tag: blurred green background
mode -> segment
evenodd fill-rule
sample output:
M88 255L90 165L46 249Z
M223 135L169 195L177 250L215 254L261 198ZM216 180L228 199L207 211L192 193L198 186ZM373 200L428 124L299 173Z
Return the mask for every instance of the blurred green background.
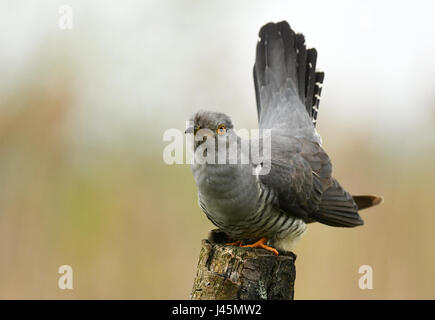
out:
M163 132L170 128L184 129L186 119L200 107L229 113L238 128L257 128L252 72L258 30L266 22L288 20L295 30L305 33L308 46L315 46L319 53L318 66L326 72L318 128L334 166L335 177L353 194L373 193L385 196L384 205L362 212L366 226L354 229L336 229L318 224L312 225L296 249L297 261L296 299L435 299L435 211L433 206L435 178L435 62L435 33L432 2L416 2L280 1L146 1L43 1L0 1L0 159L0 299L75 299L188 299L194 278L201 241L213 227L198 207L194 182L188 165L166 165L163 161ZM74 290L58 289L58 267L71 264L74 274ZM361 290L358 286L360 265L370 265L373 269L373 290ZM73 29L61 30L58 25L60 5L69 4L73 10Z

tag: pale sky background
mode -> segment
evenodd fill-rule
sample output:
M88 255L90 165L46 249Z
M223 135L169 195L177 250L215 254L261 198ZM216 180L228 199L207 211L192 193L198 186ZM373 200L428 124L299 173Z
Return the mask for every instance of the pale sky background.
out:
M432 90L435 77L435 26L433 16L435 6L432 1L272 1L266 4L261 1L45 1L0 1L0 36L1 90L14 90L15 84L31 73L31 64L40 59L46 59L45 69L51 67L50 61L66 59L72 66L79 95L77 106L86 125L102 135L117 129L128 130L160 127L150 132L160 135L165 127L183 127L185 118L198 108L210 108L230 113L238 126L255 126L256 119L252 72L258 30L265 22L287 20L295 30L305 33L307 45L316 47L319 53L318 67L326 72L326 77L321 106L320 121L325 117L340 118L346 126L355 127L370 124L372 130L399 134L405 130L410 132L434 120L435 94ZM58 28L59 8L63 3L73 7L73 30L63 31Z

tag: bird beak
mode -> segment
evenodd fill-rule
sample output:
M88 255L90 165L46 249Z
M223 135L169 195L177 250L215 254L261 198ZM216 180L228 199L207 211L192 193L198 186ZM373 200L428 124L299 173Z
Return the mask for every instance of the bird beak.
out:
M185 134L195 133L194 132L194 127L192 126L190 127L185 130Z

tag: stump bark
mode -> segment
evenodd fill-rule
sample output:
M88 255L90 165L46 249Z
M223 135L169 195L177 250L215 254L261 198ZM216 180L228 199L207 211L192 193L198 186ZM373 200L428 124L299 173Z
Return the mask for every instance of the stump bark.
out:
M270 252L263 249L243 248L224 244L232 241L221 230L211 230L208 239L203 240L196 274L190 299L195 300L293 300L295 276L296 276L295 265L296 256L291 252L280 252L279 256L275 256Z

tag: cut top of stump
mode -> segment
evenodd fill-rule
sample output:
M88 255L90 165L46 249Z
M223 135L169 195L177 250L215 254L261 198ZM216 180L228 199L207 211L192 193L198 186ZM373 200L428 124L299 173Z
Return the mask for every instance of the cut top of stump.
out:
M202 240L202 246L192 292L190 299L196 300L292 300L294 296L295 266L296 256L291 252L280 252L279 256L275 256L270 252L263 249L238 247L224 244L232 241L221 231L212 229L207 240Z

